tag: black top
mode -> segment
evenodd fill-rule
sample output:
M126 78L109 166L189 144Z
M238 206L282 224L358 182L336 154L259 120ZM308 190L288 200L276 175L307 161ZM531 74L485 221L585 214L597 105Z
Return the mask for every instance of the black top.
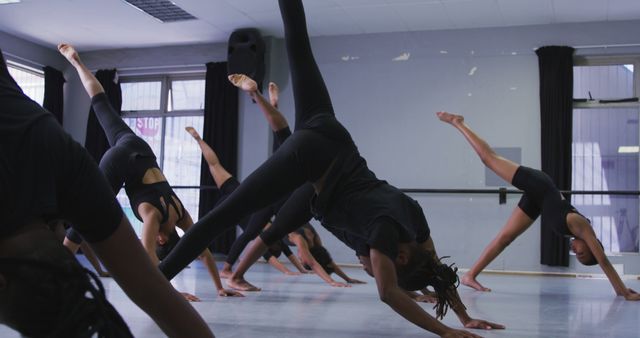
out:
M181 202L167 181L163 181L150 184L143 183L144 176L148 170L153 169L160 170L154 154L146 142L138 142L138 137L131 138L131 144L124 143L129 148L133 150L129 157L129 163L125 181L125 191L130 200L131 207L136 218L142 222L142 218L138 212L139 205L143 203L148 203L154 206L162 214L161 225L168 221L169 214L169 207L172 206L176 210L180 221L184 216L184 210Z
M397 243L416 241L420 243L426 241L430 235L430 230L422 210L417 202L383 180L379 180L367 166L366 161L362 158L352 140L346 146L337 157L329 171L320 193L312 198L312 210L315 216L327 229L334 228L339 232L343 230L362 239L371 247L378 249L393 259L397 251ZM323 134L341 136L335 129L331 132L323 131Z
M562 236L573 236L567 225L566 218L569 213L580 213L562 195L548 175L542 171L523 166L519 166L512 180L512 184L525 192L519 202L518 207L524 212L534 221L540 214L547 220L551 220L554 232Z

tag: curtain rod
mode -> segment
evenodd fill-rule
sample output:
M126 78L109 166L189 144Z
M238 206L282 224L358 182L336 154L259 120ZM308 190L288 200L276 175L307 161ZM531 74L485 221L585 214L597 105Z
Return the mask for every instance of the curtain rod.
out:
M189 64L187 65L171 65L149 66L127 67L115 67L118 72L150 72L164 70L168 69L175 70L181 70L181 69L189 71L190 70L197 71L206 69L206 64ZM99 69L110 68L112 67L100 67ZM98 68L90 70L93 72L97 71Z

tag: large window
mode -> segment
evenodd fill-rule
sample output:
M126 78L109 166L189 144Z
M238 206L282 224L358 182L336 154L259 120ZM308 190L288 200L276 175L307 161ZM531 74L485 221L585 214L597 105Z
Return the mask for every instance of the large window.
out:
M44 75L42 71L10 61L7 61L8 71L22 89L25 94L33 100L41 105L43 104L44 94Z
M162 77L122 78L123 118L133 130L149 144L158 158L158 163L170 184L174 186L198 186L200 182L200 173L201 153L197 144L185 130L186 126L192 126L201 133L203 128L204 89L205 81L202 76L182 77L166 76ZM199 189L176 189L175 191L193 218L197 218L199 203ZM140 235L141 225L134 216L127 197L122 190L117 197L135 228Z
M640 58L627 57L623 58L577 58L574 70L574 96L575 100L573 114L573 155L572 190L594 190L599 191L626 190L635 191L639 190L640 157L638 152L640 143L639 122L639 104L632 99L638 97L638 73L634 71L640 66ZM616 253L638 253L639 207L639 200L637 196L612 195L573 195L572 202L591 222L598 237L602 242L607 252Z

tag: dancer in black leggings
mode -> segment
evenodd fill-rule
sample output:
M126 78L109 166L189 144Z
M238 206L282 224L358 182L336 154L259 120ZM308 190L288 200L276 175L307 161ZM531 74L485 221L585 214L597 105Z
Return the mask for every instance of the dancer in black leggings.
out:
M263 256L269 263L285 274L294 274L276 259L282 251L301 272L307 271L289 249L289 243L298 247L299 256L303 259L306 265L322 279L332 286L348 286L335 281L329 276L334 272L351 284L358 284L362 282L347 276L332 260L326 249L322 247L320 238L309 224L298 229L298 233L291 233L288 237L291 241L286 244L280 239L269 247ZM273 83L269 83L269 90L270 99L268 103L259 92L252 92L252 98L260 108L274 133L274 152L291 134L287 121L277 109L278 87ZM216 184L221 191L220 204L241 184L224 169L212 148L207 145L192 127L185 128L198 143ZM245 238L239 244L237 239L229 255L232 263L235 261L247 242L258 236L263 229L268 227L272 217L277 215L278 211L284 202L284 198L280 201L253 214L249 222L241 221L240 225L245 225L243 234ZM242 285L235 285L231 280L230 287L237 287L243 291L259 291L259 289L251 287L247 288ZM231 274L230 267L229 263L229 274ZM231 261L228 257L227 262Z
M437 262L425 218L418 204L397 189L378 179L366 166L347 130L336 120L328 92L313 56L307 33L304 11L301 0L279 0L284 25L286 46L289 58L296 112L295 131L268 160L247 177L231 196L197 223L184 237L173 252L161 263L160 268L171 279L188 264L209 241L250 213L275 201L291 191L295 190L279 212L269 236L261 235L241 264L254 262L267 247L265 243L270 244L292 230L286 227L301 225L312 217L308 199L313 198L314 212L325 226L342 228L365 239L370 246L371 263L381 299L407 319L423 328L444 336L459 336L476 337L471 333L450 328L433 318L407 296L398 285L397 279L417 273L423 277L424 285L431 284L438 292L437 316L442 317L450 304L465 326L477 328L499 328L503 326L473 319L468 316L456 292L457 276L452 268ZM233 79L244 91L256 92L255 82ZM306 182L314 184L311 190ZM286 225L278 227L276 223Z
M93 108L111 147L102 157L99 166L116 195L124 185L131 203L131 207L135 215L143 224L141 241L153 263L158 264L159 260L156 254L157 244L164 245L177 226L186 232L193 224L191 216L173 191L156 162L156 157L148 144L134 133L115 111L109 102L102 86L81 61L79 55L71 45L61 44L57 48L75 68L87 92L91 98ZM220 296L243 296L234 290L226 290L222 286L213 255L206 248L200 253ZM187 293L182 293L187 300L198 301L197 297Z
M217 155L213 149L204 141L193 127L185 127L186 130L198 143L211 174L220 192L219 198L215 205L222 203L240 184L221 164ZM277 258L283 252L300 271L305 271L302 265L287 245L280 241L270 246L267 252L263 255L264 259L277 269L287 275L295 275L300 274L291 271L285 266L280 263ZM246 217L238 223L243 230L243 235L250 233L245 238L250 238L249 242L254 239L270 221L270 217L258 223L267 213L263 211L261 215L251 217L249 221ZM239 254L244 248L244 246L240 247L237 253L233 249L238 250L237 238L228 256ZM230 267L227 276L224 275L225 269L221 270L221 277L224 278L231 274ZM258 233L252 238L249 237L254 233ZM265 210L271 210L271 208L265 208ZM254 290L242 290L245 291L256 291Z
M36 337L49 336L68 337L91 336L96 334L100 337L132 337L129 329L106 299L99 281L94 281L61 243L47 225L49 219L63 219L69 221L90 244L114 278L132 300L154 319L167 335L173 337L213 337L206 324L188 303L177 293L149 260L117 202L107 182L87 152L64 131L50 113L26 96L9 73L5 61L0 51L0 192L0 212L3 216L0 226L0 322L19 331L22 335Z
M497 236L487 247L473 266L462 278L463 284L479 291L491 291L476 280L477 275L511 243L521 234L529 228L540 214L545 218L553 221L555 232L560 235L574 238L571 244L571 248L575 253L577 258L582 264L589 265L599 264L612 285L617 295L624 296L626 300L640 300L640 294L631 289L627 288L605 255L604 250L588 220L582 215L566 200L555 186L548 175L541 171L516 164L496 154L488 144L471 130L465 122L463 116L442 112L437 112L438 118L459 130L475 151L485 165L503 179L525 192L506 224Z

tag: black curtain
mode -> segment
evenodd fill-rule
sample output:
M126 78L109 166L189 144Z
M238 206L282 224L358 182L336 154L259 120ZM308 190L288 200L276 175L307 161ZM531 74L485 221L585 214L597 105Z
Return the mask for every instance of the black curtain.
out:
M541 170L548 174L560 190L571 190L572 156L572 108L573 86L573 60L574 48L564 46L546 46L540 48L536 51L539 63L540 85L541 133ZM555 233L552 228L555 224L550 224L550 220L541 218L541 264L565 267L569 265L569 244L568 239ZM568 200L571 196L565 196Z
M110 148L104 132L97 119L93 108L91 107L87 124L85 147L98 164L106 151ZM98 70L95 75L98 80L103 87L108 98L111 104L117 112L121 114L122 96L120 84L115 82L116 76L116 69L111 69L109 70Z
M65 81L62 72L49 66L44 66L44 75L45 83L43 107L54 115L60 124L62 125L63 121L63 98L64 100L63 88Z
M238 148L238 89L227 80L227 62L207 63L205 93L203 140L215 150L222 164L231 175L237 176ZM235 226L214 239L210 248L213 252L227 254L236 238L236 228ZM200 219L211 210L218 198L218 190L200 190L199 215ZM216 186L205 161L202 161L201 174L201 186Z

